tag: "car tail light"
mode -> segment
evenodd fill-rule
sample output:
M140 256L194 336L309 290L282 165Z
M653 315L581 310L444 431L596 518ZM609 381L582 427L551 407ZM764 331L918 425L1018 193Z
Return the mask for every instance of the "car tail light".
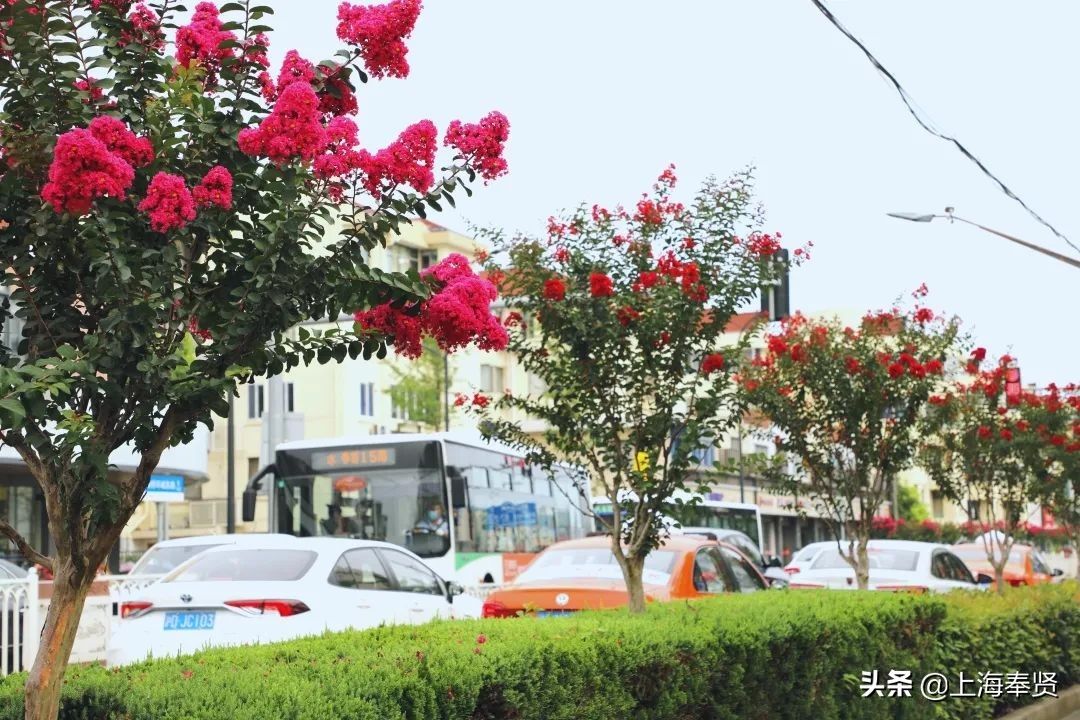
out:
M801 572L800 567L795 566L791 567L787 567L783 568L784 572L790 575L799 574L797 573Z
M822 589L826 587L824 584L803 582L804 583L793 582L788 585L789 588L794 589Z
M256 615L262 615L275 614L281 617L286 617L301 614L310 610L306 604L298 600L276 599L243 599L225 601L226 606L243 610L249 614Z
M917 594L922 594L928 592L928 588L924 586L910 585L878 585L874 588L881 591L900 592L907 592Z
M132 618L140 616L149 611L152 607L152 603L143 601L127 601L120 604L120 615L121 619Z
M515 617L518 613L497 600L487 600L483 603L481 616L484 618L498 618Z

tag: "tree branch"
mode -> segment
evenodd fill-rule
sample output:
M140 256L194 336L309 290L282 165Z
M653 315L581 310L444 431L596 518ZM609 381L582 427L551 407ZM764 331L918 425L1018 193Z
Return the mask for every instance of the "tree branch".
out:
M14 544L21 554L29 561L38 564L52 572L53 570L53 564L52 559L36 550L30 545L26 539L5 520L0 517L0 534Z

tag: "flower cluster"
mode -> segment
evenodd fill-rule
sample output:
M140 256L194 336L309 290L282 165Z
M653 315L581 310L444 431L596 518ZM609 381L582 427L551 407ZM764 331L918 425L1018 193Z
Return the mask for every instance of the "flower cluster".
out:
M296 160L311 161L327 147L330 138L321 122L318 97L310 84L305 82L293 82L283 89L272 110L257 127L246 128L239 133L238 142L241 151L248 155L266 157L276 164L284 164Z
M88 213L94 200L101 197L124 198L134 179L134 168L144 166L153 161L153 150L148 139L134 134L119 119L100 115L92 120L87 129L75 129L60 136L57 141L46 184L42 188L41 197L57 211L79 216Z
M507 162L502 156L505 144L509 136L509 122L503 113L493 111L476 123L463 123L457 120L451 122L447 130L444 141L447 146L454 147L470 162L480 176L489 181L507 173Z
M442 350L450 352L473 343L482 350L502 350L508 342L508 335L501 322L491 312L490 306L497 296L496 288L492 283L476 275L465 257L456 252L422 273L422 277L434 287L433 295L417 306L394 307L388 303L372 309L355 313L355 320L362 328L390 336L399 355L414 358L422 353L422 336L426 334L434 338Z
M426 193L434 183L433 167L437 148L437 129L430 120L423 120L406 128L394 142L373 155L364 149L358 152L357 165L364 173L364 187L374 197L379 198L386 191L400 185L408 185L418 192Z
M357 47L369 74L377 78L388 76L402 78L407 76L410 69L406 57L408 48L403 41L411 35L422 7L420 0L392 0L384 5L359 6L346 2L339 5L337 35L342 41Z
M149 50L161 50L165 43L165 37L161 24L161 20L157 13L143 3L138 3L127 18L129 26L122 31L118 44L124 46L132 44L139 45Z
M100 9L102 6L114 8L117 13L122 15L128 12L132 2L132 0L92 0L91 7L95 11Z
M183 177L162 172L158 172L152 179L145 198L138 206L139 210L149 215L152 230L159 233L165 233L171 230L183 228L196 217L195 200L186 185Z
M591 296L597 298L608 297L614 294L614 288L612 280L608 275L602 272L594 272L589 275L590 291Z
M88 105L96 103L102 99L104 95L102 88L96 84L92 78L84 78L77 80L74 84L75 88L87 94L87 98L83 102Z
M755 232L749 235L745 240L745 244L751 255L758 257L771 257L776 255L781 248L780 240L782 236L779 232L772 234Z
M234 49L228 46L222 47L223 42L236 40L234 33L223 29L217 6L211 2L199 2L189 24L178 29L176 35L176 58L181 67L190 68L195 63L206 72L205 85L211 86L215 85L217 75L225 59L235 57Z
M232 203L233 179L227 168L219 165L212 168L192 191L192 195L197 206L202 207L216 206L225 210L231 209Z

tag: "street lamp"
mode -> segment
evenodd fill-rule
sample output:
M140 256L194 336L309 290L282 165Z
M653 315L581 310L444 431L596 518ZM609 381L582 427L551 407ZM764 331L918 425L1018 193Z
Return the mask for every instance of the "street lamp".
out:
M916 222L927 223L937 219L945 219L951 222L957 221L962 222L1003 238L1017 244L1033 250L1080 269L1080 260L1058 253L1049 249L993 229L955 215L953 207L946 207L943 215L933 214L924 214L901 212L891 212L886 214L894 218Z

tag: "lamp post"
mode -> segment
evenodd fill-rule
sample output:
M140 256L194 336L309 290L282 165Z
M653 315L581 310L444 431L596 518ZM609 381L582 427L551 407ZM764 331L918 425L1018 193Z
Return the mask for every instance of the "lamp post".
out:
M947 207L943 214L923 214L903 212L891 212L886 215L895 218L915 222L928 223L936 219L944 219L950 222L958 221L972 226L1058 260L1074 267L1080 268L1080 260L1061 254L1049 249L955 215L953 207Z

